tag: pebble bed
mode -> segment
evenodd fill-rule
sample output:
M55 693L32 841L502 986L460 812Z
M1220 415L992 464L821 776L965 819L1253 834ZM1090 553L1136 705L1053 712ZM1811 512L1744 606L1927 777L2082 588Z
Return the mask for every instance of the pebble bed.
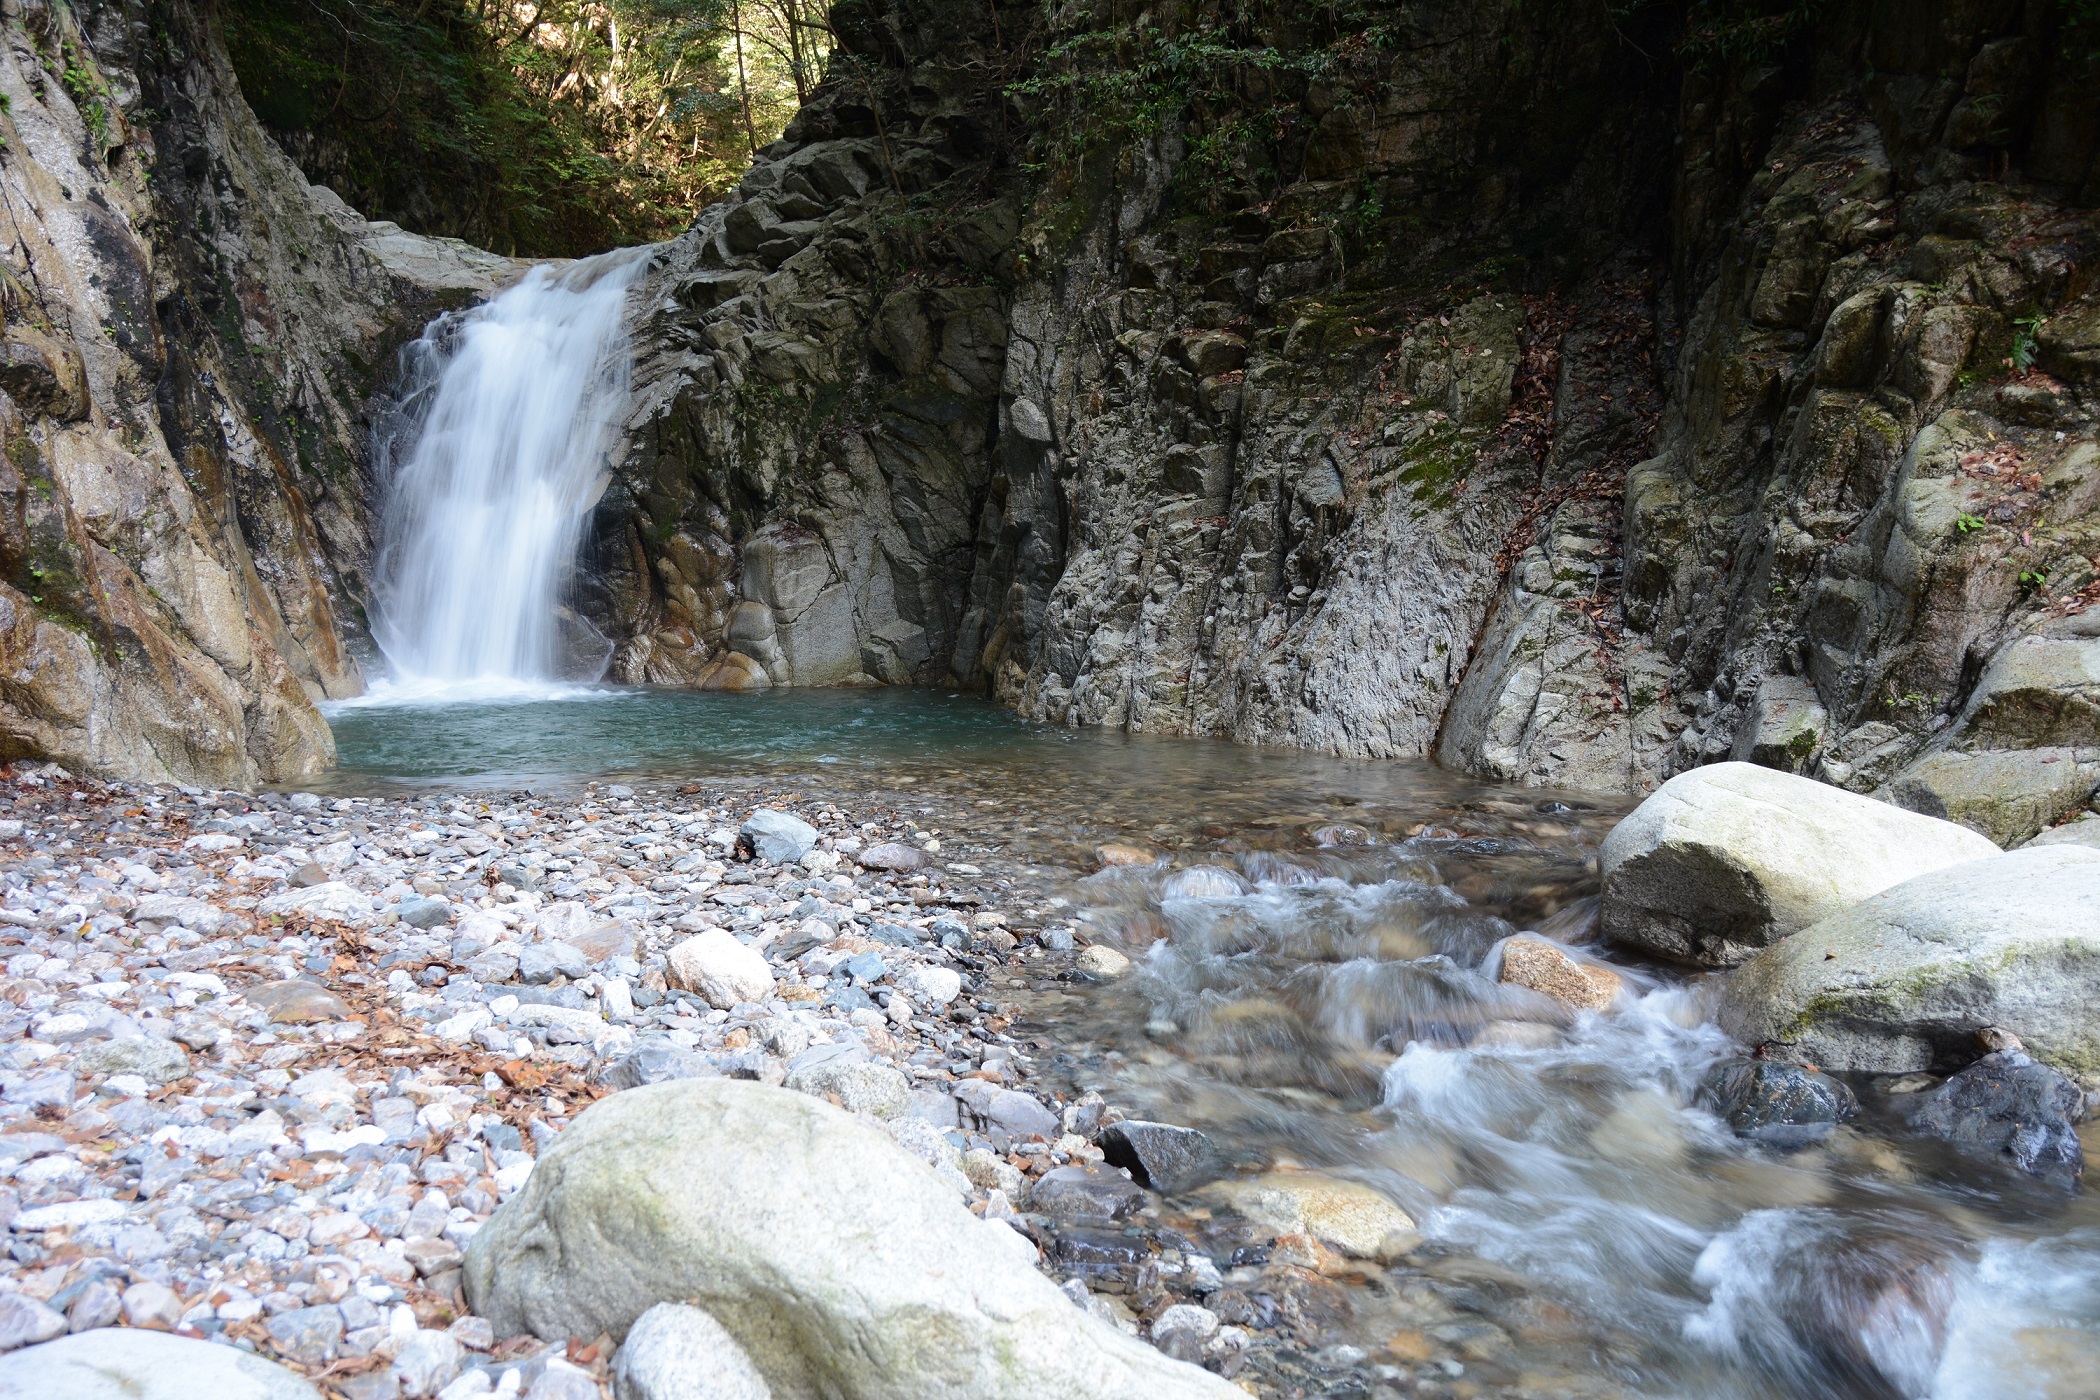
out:
M939 836L898 817L884 826L820 801L774 811L746 792L610 787L577 795L322 797L108 784L30 764L0 777L0 1007L0 1351L110 1325L163 1329L257 1351L354 1400L434 1396L588 1400L606 1393L611 1343L502 1338L465 1307L462 1246L532 1172L538 1151L597 1097L662 1078L719 1074L787 1085L876 1117L987 1216L1015 1221L1032 1177L1101 1161L1099 1096L1030 1092L1031 1054L1008 1033L1016 1008L1001 998L1049 960L1074 976L1113 976L1119 955L1079 944L1057 907L1002 908L998 882L941 855ZM1249 1338L1203 1312L1161 1332L1219 1369ZM1075 1299L1132 1331L1130 1312L1072 1282Z

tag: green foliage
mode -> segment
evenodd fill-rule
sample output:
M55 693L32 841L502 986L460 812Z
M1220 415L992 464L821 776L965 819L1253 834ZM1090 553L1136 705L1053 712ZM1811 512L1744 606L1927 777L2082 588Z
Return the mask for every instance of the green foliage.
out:
M1958 532L1965 535L1985 527L1986 522L1983 517L1975 515L1965 511L1957 512L1956 525Z
M2100 57L2100 0L2054 0L2053 7L2062 24L2058 43L2066 53L2087 58Z
M2036 333L2044 318L2038 314L2026 317L2015 318L2014 323L2016 330L2010 358L2012 371L2016 374L2024 374L2033 367L2036 355Z
M1069 174L1094 150L1140 143L1175 128L1187 143L1176 181L1198 197L1214 195L1240 174L1266 174L1267 150L1301 116L1300 101L1308 85L1318 81L1333 87L1343 107L1366 97L1377 76L1366 60L1394 43L1401 12L1376 0L1341 0L1308 6L1285 26L1254 0L1240 2L1207 9L1188 27L1169 27L1153 19L1149 10L1134 24L1077 32L1045 51L1032 76L1009 87L1008 94L1037 120L1033 157L1037 168Z
M1794 38L1808 30L1824 8L1825 0L1693 0L1687 8L1678 52L1693 66L1733 62L1755 64L1774 60Z
M66 44L63 54L64 67L60 75L61 84L72 99L84 122L100 147L107 145L111 131L108 113L108 95L103 81L91 65L81 59L71 45Z
M576 255L674 233L742 174L751 145L771 139L793 106L793 83L781 101L779 73L751 25L769 12L762 0L326 0L229 0L223 12L226 41L244 94L264 124L281 134L306 171L370 214L522 256ZM749 60L741 86L733 60L740 14ZM748 131L741 96L755 97Z

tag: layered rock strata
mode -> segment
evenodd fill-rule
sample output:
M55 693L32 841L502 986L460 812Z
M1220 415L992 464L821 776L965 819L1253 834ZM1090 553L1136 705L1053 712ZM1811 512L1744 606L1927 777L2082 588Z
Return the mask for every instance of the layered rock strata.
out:
M512 273L511 261L359 218L327 190L312 188L254 123L200 5L9 3L0 55L0 230L0 682L0 757L47 757L111 775L249 787L327 767L335 748L314 701L360 691L362 561L367 554L364 403L390 369L393 348L441 309L483 296Z
M618 638L622 679L728 686L943 681L980 689L1034 717L1382 755L1427 753L1499 779L1629 790L1728 755L1804 772L2018 842L2080 808L2100 781L2079 648L2096 566L2091 301L2075 270L2094 235L2085 52L2040 3L1948 15L1863 3L1830 6L1752 61L1700 54L1696 35L1497 10L1421 16L1362 75L1279 79L1262 96L1284 135L1247 145L1230 99L1171 101L1157 126L1081 139L1044 95L1084 81L1110 15L900 4L840 11L847 62L728 201L667 248L641 311L633 447L597 523L597 608ZM1247 38L1289 48L1304 38L1282 22Z

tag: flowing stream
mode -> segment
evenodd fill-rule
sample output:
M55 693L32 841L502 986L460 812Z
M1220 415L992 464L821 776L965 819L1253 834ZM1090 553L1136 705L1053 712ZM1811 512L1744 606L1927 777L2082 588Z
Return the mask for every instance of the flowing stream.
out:
M628 249L560 266L539 266L483 306L439 320L406 351L394 412L375 437L374 460L383 499L374 569L374 634L389 664L381 694L501 694L566 679L597 680L610 652L604 638L565 604L587 514L605 487L607 459L629 387L622 318L628 289L646 263L646 249Z
M1170 1199L1106 1237L1082 1229L1051 1243L1052 1266L1143 1309L1146 1267L1196 1249L1224 1270L1215 1310L1293 1341L1257 1359L1265 1393L1344 1396L1640 1397L1644 1400L2059 1400L2100 1395L2100 1207L1910 1135L1889 1080L1852 1076L1864 1112L1822 1144L1789 1152L1738 1139L1693 1100L1704 1070L1734 1049L1710 1023L1698 980L1625 959L1594 939L1595 854L1624 800L1494 786L1414 762L1349 762L1214 742L1043 728L967 698L907 690L714 694L599 691L541 703L365 706L336 713L345 789L421 782L513 789L692 779L749 786L754 802L808 794L939 831L946 859L977 867L1021 913L1065 914L1138 960L1134 975L1101 985L1050 967L1005 979L1041 1079L1075 1095L1091 1088L1134 1114L1204 1128L1233 1155L1235 1176L1308 1172L1374 1185L1414 1217L1422 1239L1396 1259L1324 1275L1304 1268L1202 1191ZM1625 987L1609 1015L1578 1014L1494 980L1501 943L1530 930L1618 973ZM1102 840L1142 841L1163 855L1159 864L1083 875Z
M398 784L566 788L593 781L697 778L856 803L940 831L947 855L1029 917L1068 916L1136 960L1130 976L1096 985L1052 958L998 989L1016 1000L1041 1081L1214 1136L1239 1177L1316 1174L1373 1187L1409 1212L1420 1236L1377 1264L1307 1256L1208 1192L1167 1198L1113 1231L1055 1235L1052 1265L1144 1310L1161 1271L1201 1253L1221 1270L1210 1304L1227 1322L1288 1339L1253 1362L1269 1394L1342 1396L1694 1397L1698 1400L2054 1400L2100 1396L2100 1207L1918 1139L1902 1127L1909 1084L1855 1075L1863 1114L1819 1143L1792 1152L1739 1139L1695 1101L1703 1073L1736 1048L1712 1025L1700 980L1620 956L1595 940L1596 849L1625 802L1481 784L1417 762L1354 763L1229 745L1033 727L980 702L925 692L796 692L748 696L597 689L606 643L564 601L625 396L622 307L644 256L638 250L534 272L483 308L439 321L408 353L400 411L378 442L386 498L373 601L391 677L364 700L333 706L344 790ZM1503 944L1523 930L1617 974L1621 989L1608 1013L1581 1012L1496 980ZM1146 842L1160 860L1081 876L1098 841Z

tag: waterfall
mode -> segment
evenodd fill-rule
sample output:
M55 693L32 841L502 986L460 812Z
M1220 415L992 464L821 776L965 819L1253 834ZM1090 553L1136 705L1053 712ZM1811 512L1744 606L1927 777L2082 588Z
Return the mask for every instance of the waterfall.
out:
M483 306L438 319L405 352L396 402L374 437L374 472L383 499L373 573L374 635L388 663L390 692L436 696L528 692L557 680L597 680L609 659L610 643L566 604L583 528L607 481L610 449L629 392L623 316L627 291L646 264L647 249L626 249L562 266L540 266Z

